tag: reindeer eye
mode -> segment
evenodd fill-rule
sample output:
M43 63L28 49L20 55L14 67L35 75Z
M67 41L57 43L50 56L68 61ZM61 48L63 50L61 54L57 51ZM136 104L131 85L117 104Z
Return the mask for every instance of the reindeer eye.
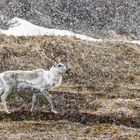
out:
M60 63L58 66L59 67L61 67Z

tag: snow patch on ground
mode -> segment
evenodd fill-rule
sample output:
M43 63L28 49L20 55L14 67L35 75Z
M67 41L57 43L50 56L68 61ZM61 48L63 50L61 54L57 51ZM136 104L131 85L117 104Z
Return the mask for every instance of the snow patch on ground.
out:
M140 45L140 41L138 40L134 40L132 41L128 41L126 42L136 44Z
M85 35L77 34L73 32L65 30L54 29L50 29L43 27L38 26L33 24L32 23L20 18L19 18L16 17L11 20L11 24L12 22L13 24L8 30L4 30L0 29L0 33L7 35L22 36L36 36L40 35L57 36L61 36L74 37L82 40L91 41L104 41L101 39L96 39ZM126 41L126 42L140 45L140 41L138 40L135 40L131 41Z
M23 36L35 36L40 35L57 36L63 36L74 37L82 40L91 41L101 41L101 39L95 39L91 37L85 36L87 35L82 35L71 32L66 30L50 29L38 26L31 23L23 19L19 18L18 19L17 17L12 19L11 23L15 23L14 25L7 30L0 30L0 33L6 34L6 35Z

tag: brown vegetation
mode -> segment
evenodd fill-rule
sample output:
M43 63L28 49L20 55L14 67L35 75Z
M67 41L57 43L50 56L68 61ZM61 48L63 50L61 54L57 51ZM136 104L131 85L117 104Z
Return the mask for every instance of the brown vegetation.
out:
M12 113L8 115L3 112L3 108L1 108L0 115L0 138L5 139L21 139L19 138L28 139L39 139L40 137L43 139L85 139L140 139L140 87L139 89L140 82L140 49L137 45L114 41L98 42L82 42L74 38L60 37L50 37L46 36L42 37L20 37L4 36L0 35L0 55L1 59L0 63L1 71L17 69L28 70L39 68L49 69L52 64L48 49L52 49L54 54L58 54L62 55L67 54L66 58L61 61L65 64L71 66L71 71L69 75L64 75L64 81L61 87L50 92L57 110L59 111L59 114L54 114L50 112L50 107L48 102L40 96L38 99L35 111L32 113L28 111L31 106L31 93L19 92L21 93L14 92L8 100L8 105L12 111Z

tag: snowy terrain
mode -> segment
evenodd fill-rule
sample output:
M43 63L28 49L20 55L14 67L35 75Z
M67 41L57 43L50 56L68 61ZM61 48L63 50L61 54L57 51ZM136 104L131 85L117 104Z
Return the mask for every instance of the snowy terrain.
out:
M23 19L17 18L13 18L11 22L11 23L15 23L14 26L11 27L7 30L0 30L0 32L7 35L22 36L31 36L35 35L34 36L40 35L57 36L62 36L75 37L82 40L93 41L101 41L101 39L95 39L84 35L76 34L72 32L66 30L50 29L49 29L35 25Z
M140 40L135 40L131 41L127 41L130 43L136 44L140 45Z
M40 35L57 36L63 36L74 37L82 40L91 41L102 41L102 39L97 39L90 37L89 37L85 35L76 34L76 33L65 30L51 29L46 28L35 25L30 22L27 21L23 19L19 18L18 19L17 17L12 19L11 23L15 23L14 25L7 30L2 30L1 28L0 33L2 33L7 35L22 36L35 36ZM140 41L138 40L135 40L131 41L126 41L130 43L139 44L140 46Z

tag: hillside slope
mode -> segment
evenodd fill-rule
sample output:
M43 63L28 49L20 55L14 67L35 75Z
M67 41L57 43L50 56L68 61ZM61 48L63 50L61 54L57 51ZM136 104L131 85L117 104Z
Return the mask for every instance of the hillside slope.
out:
M70 139L124 139L126 138L131 139L140 139L140 87L139 89L140 81L140 45L128 44L130 43L108 41L87 43L74 38L60 37L37 36L35 37L22 37L4 36L0 35L0 55L1 59L0 63L1 71L18 69L25 70L30 70L40 68L49 69L52 65L50 51L51 49L54 55L58 54L63 57L62 62L71 67L71 72L63 77L63 84L58 88L50 92L57 110L58 110L59 114L54 114L50 112L50 107L47 101L42 96L38 98L37 107L33 113L29 112L29 108L31 105L31 92L28 97L23 91L19 93L15 91L8 100L8 105L12 113L8 115L4 113L1 105L0 110L0 126L1 128L0 133L2 138L12 137L28 139L31 138L37 139L41 136L45 138L46 135L48 139L56 138L63 139L67 138ZM4 130L8 130L8 134L5 135Z

